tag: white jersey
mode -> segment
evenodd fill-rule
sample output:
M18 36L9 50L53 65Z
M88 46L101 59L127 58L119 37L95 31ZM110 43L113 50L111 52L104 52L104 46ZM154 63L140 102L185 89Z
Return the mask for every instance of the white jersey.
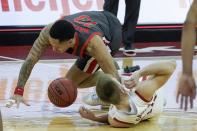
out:
M141 96L135 91L133 92L131 92L129 96L129 99L131 110L130 112L122 111L117 109L116 106L112 105L110 106L108 114L111 117L115 120L123 123L132 124L136 124L140 122L141 121L145 120L154 116L161 113L163 111L164 103L164 99L162 95L162 94L156 95L158 94L157 91L150 102L145 102Z

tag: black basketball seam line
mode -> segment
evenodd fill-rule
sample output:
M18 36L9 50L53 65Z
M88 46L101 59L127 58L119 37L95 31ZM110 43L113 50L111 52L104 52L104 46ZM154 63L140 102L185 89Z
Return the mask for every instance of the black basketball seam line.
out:
M63 106L62 106L60 102L59 103L59 99L58 101L55 97L52 97L53 101L53 105L54 105L58 107L65 107Z
M69 100L67 101L70 103L71 103L70 100L71 100L71 96L70 96L68 91L67 88L64 88L68 95ZM63 85L62 81L60 81L61 86L65 87L64 86L64 83Z
M54 93L55 95L57 95L53 89L53 88L51 88L52 91L53 93L51 93L51 95L53 98L52 98L54 102L57 103L58 105L55 104L56 106L59 106L60 105L60 103L54 95L52 95ZM51 92L50 90L49 90ZM54 104L54 103L53 104Z
M58 83L57 79L55 85L59 85L59 81ZM63 98L59 97L61 100L65 102L65 100ZM58 81L60 79L59 77ZM58 94L59 95L57 92L56 95Z
M51 94L51 90L47 91L49 92L48 95L50 102L52 99L53 102L52 103L55 105L57 105L53 103L54 101L56 103L56 98Z
M54 105L56 105L57 107L65 107L65 105L63 106L62 105L63 105L61 101L61 98L59 98L59 97L57 98L57 96L52 95L53 98L52 98L53 99L53 102L55 102L53 103ZM55 104L54 103L55 103Z
M70 98L74 98L70 96L70 92L68 90L64 85L62 81L60 80L61 81L57 84L59 84L64 87L66 88L64 88L66 92L66 93L68 96L68 102L67 100L68 104L69 105L70 105L75 101ZM66 82L70 83L70 81L66 81ZM69 84L68 86L71 87L69 86L73 86ZM63 77L62 80L64 79ZM72 101L72 102L71 103L71 101Z
M59 86L59 81L61 81L59 77L57 80L56 78L56 83L55 84L56 86L55 87ZM62 97L58 97L63 101L65 101ZM58 92L56 90L56 92L58 95L59 96Z
M55 100L56 102L56 98L50 93L48 95L48 96L50 100L51 101L52 98L54 102ZM52 91L48 91L50 92L51 92ZM51 99L50 99L50 98L51 98Z
M65 106L60 106L61 104L62 103L58 101L60 100L61 101L62 100L63 101L65 100L60 97L59 98L58 96L59 100L55 98L57 97L54 97L56 101L59 105L56 106L64 107ZM56 92L56 90L52 88L52 89L56 96L60 95ZM57 82L55 83L53 84L55 85L59 83Z
M71 102L71 98L68 91L67 92L67 88L64 88L66 92L65 94L67 94L68 98L65 102L67 103L67 106L71 104L70 100ZM58 83L59 85L64 87L64 83L63 85L61 79Z

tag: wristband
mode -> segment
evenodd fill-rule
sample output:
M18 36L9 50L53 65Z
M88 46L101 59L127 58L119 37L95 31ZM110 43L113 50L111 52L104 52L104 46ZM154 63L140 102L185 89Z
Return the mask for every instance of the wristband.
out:
M16 87L14 93L15 94L23 96L24 90L22 87Z

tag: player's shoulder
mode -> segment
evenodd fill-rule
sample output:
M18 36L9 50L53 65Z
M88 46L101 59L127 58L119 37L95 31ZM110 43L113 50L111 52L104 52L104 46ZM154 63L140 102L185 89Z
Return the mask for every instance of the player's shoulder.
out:
M39 37L41 37L41 39L48 39L49 35L49 32L53 24L54 23L51 23L43 27L40 33Z
M102 39L100 35L95 34L94 37L93 35L89 42L88 47L91 48L98 48L96 47L100 46L100 41L101 43Z
M41 31L40 33L47 34L48 35L51 28L54 23L50 23L50 24L44 26Z
M36 41L35 42L36 45L48 45L49 43L49 32L53 24L54 23L51 23L47 25L42 28L42 30L41 30L39 35Z

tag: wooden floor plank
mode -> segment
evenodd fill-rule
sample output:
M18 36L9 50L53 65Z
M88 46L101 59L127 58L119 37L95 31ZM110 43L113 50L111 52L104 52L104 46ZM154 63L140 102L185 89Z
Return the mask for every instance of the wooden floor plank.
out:
M16 107L8 108L5 107L5 102L9 99L16 84L19 71L21 66L21 62L17 61L9 62L0 62L0 107L2 115L4 131L58 131L62 130L71 131L105 131L103 130L112 131L119 131L120 129L113 128L107 125L83 119L79 116L78 109L80 106L84 105L97 113L103 113L107 110L101 110L99 106L93 107L86 105L81 101L82 97L89 93L93 91L93 88L83 89L78 89L78 94L77 99L74 104L66 108L60 108L56 107L49 102L47 95L47 89L48 85L52 80L65 75L65 74L73 63L74 62L67 62L63 61L55 61L39 63L36 65L26 85L25 89L25 93L24 97L29 102L31 106L29 107L22 105L21 104L19 109L16 109ZM134 131L177 131L193 131L197 130L197 100L194 104L194 109L190 110L186 113L179 109L179 105L175 101L175 94L177 81L179 74L181 70L181 61L177 59L177 69L173 75L163 88L164 96L166 97L167 103L165 110L161 115L156 118L143 122L130 128L123 129L121 130L129 131L133 130ZM156 60L146 59L148 60L135 60L134 65L140 65L144 66ZM121 66L122 61L117 61ZM197 61L194 61L194 65L197 65ZM197 71L195 70L195 76L197 73Z

